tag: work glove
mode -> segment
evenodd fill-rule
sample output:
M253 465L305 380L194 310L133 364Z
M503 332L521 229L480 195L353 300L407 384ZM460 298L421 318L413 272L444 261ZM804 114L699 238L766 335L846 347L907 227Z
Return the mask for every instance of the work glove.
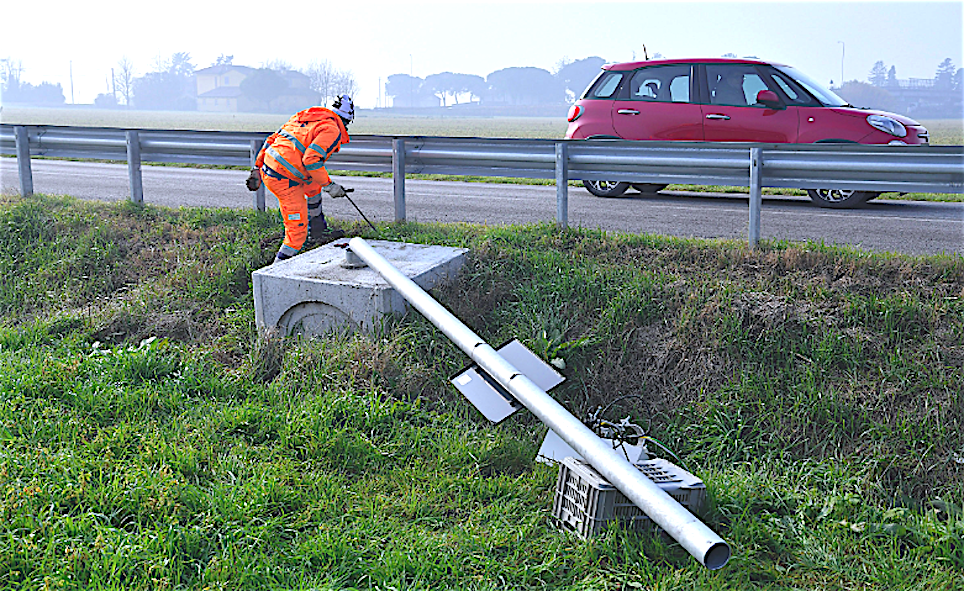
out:
M245 182L246 187L250 191L256 191L260 188L262 183L261 178L260 171L256 168L252 168L248 177Z
M345 197L347 193L344 187L334 182L322 188L333 198Z

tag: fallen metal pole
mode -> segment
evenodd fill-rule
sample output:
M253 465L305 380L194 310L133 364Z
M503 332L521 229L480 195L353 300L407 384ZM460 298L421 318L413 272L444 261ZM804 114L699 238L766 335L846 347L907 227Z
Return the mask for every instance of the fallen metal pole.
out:
M468 356L586 460L602 475L703 565L712 570L722 568L729 560L730 548L723 540L697 518L645 476L597 435L507 361L480 337L372 248L364 239L356 237L349 240L349 249L383 277L399 294L447 336Z

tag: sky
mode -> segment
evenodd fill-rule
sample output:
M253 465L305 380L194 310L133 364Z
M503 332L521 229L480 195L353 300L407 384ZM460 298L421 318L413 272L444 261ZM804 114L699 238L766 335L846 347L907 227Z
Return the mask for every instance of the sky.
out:
M338 70L351 70L359 87L354 100L361 109L389 104L379 91L389 75L401 73L422 77L446 71L484 76L505 67L532 66L555 72L560 61L598 56L609 62L630 61L659 53L666 57L717 57L730 53L792 65L829 86L843 80L866 80L876 60L896 68L897 78L933 78L938 65L947 57L958 67L964 65L962 1L910 2L871 1L701 2L488 1L484 2L357 1L252 3L169 0L150 7L133 1L47 1L6 3L0 11L4 24L0 44L0 57L21 63L24 83L60 82L68 103L90 103L107 89L112 70L123 57L133 63L135 75L142 75L176 52L188 52L197 70L212 65L220 55L233 55L233 64L257 67L280 59L297 69L328 59Z

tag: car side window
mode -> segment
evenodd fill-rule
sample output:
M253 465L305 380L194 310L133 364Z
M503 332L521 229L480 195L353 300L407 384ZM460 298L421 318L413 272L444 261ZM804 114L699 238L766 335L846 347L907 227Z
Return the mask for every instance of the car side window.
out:
M749 66L731 65L706 65L708 87L710 94L710 104L734 106L756 106L756 97L758 92L762 90L768 90L766 83L755 69Z
M668 102L689 102L690 78L690 66L659 66L640 69L630 79L628 100L637 101Z
M797 105L807 105L813 103L811 97L793 81L784 76L783 74L774 70L770 71L770 75L776 85L780 87L781 91L785 94L790 104Z
M610 99L613 98L623 78L623 72L607 72L599 78L590 90L586 94L584 98Z

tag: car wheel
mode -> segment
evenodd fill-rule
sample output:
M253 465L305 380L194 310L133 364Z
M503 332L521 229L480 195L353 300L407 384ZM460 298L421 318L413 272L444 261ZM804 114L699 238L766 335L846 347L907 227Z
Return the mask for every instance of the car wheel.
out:
M665 189L668 185L664 184L650 183L633 183L632 187L641 193L655 193Z
M610 181L592 181L584 180L583 184L589 192L596 196L603 197L618 197L624 194L630 185L630 183Z
M879 195L879 193L862 191L831 189L819 189L815 190L806 190L812 202L821 207L830 208L846 208L857 207Z

